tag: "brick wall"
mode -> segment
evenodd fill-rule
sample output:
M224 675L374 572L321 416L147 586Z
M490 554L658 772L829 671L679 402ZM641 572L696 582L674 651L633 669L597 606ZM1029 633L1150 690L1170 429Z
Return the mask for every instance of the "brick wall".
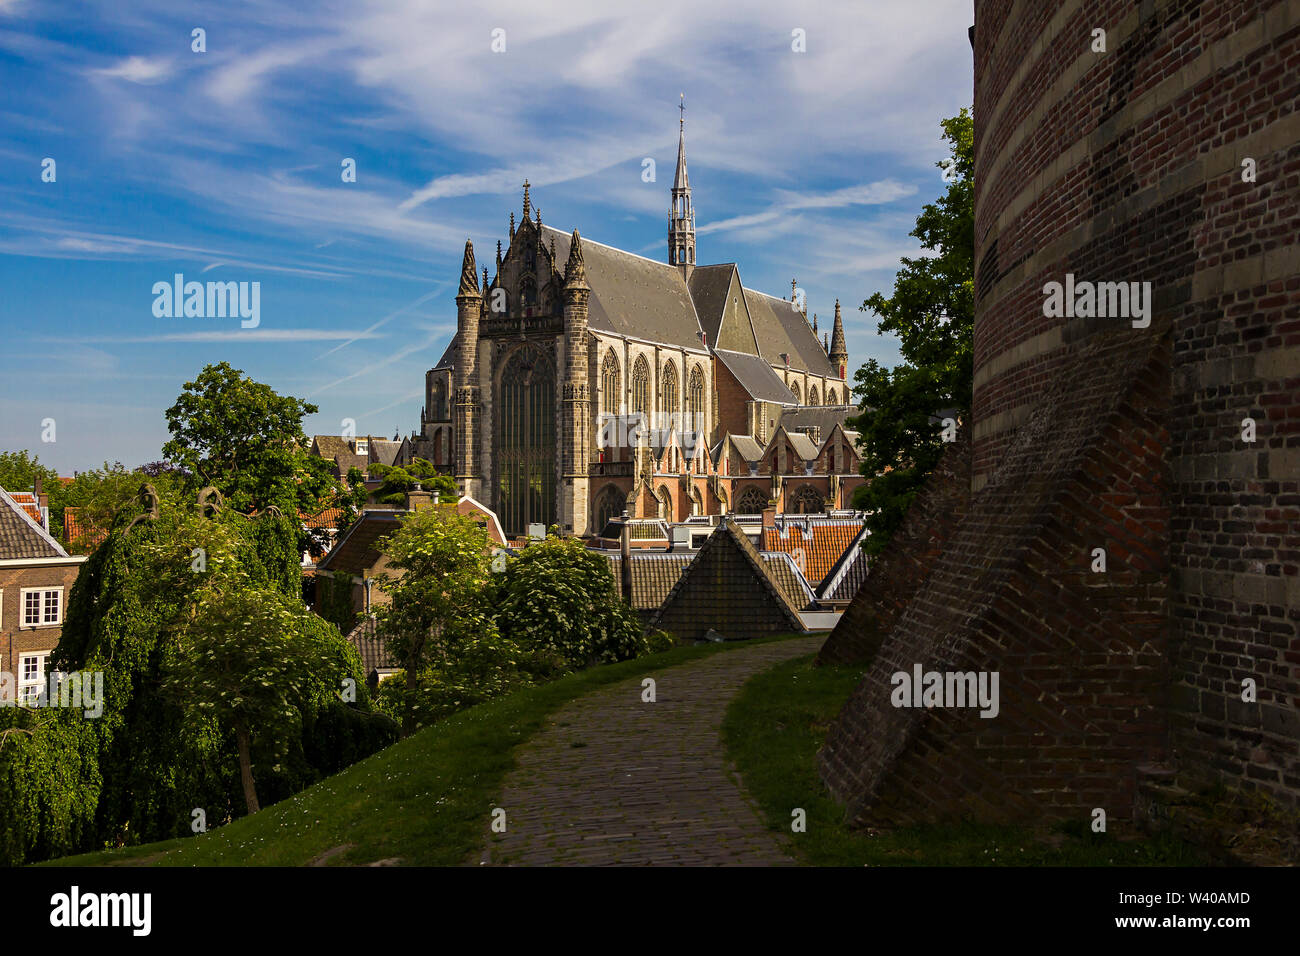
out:
M62 626L44 626L33 628L23 626L21 590L27 588L63 588L61 618L66 614L67 600L82 565L78 563L71 565L36 565L28 567L0 567L0 670L17 675L20 654L52 651L61 637Z
M1182 777L1260 793L1285 809L1300 807L1300 248L1300 4L1198 0L1038 4L1020 0L977 0L975 40L976 315L970 511L901 613L878 598L852 615L896 620L887 634L835 640L859 660L880 639L871 669L822 751L824 776L859 820L1073 816L1100 805L1112 820L1131 819L1139 768L1156 763ZM888 704L888 676L918 661L932 668L1001 668L1002 713L990 721L966 711L895 709ZM1150 328L1134 329L1125 318L1066 319L1043 316L1044 284L1068 273L1087 281L1150 282L1154 301ZM1108 571L1091 574L1086 557L1094 545L1107 549ZM1246 678L1258 685L1258 702L1241 701ZM1106 53L1090 49L1097 28L1106 30ZM1256 442L1241 439L1246 416L1256 422ZM1255 181L1242 180L1245 159L1254 160ZM892 573L879 561L871 575Z
M929 481L914 501L903 524L891 538L884 551L874 559L871 571L819 653L817 663L844 664L866 664L871 662L884 636L889 633L898 616L929 576L932 567L967 510L970 494L970 443L964 432L945 452Z

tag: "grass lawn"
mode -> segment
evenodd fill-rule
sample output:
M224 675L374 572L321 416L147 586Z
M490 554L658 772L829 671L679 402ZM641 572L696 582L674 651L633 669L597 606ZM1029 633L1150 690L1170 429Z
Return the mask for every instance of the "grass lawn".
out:
M751 678L730 706L722 729L728 752L773 829L787 834L805 863L822 866L955 865L1109 866L1195 866L1209 863L1201 851L1171 836L1121 841L1107 835L1091 833L1086 820L1075 826L1046 830L976 825L917 827L868 833L848 829L843 822L843 807L832 800L818 776L815 757L830 725L861 678L861 667L811 667L812 656L783 663ZM806 833L790 833L792 809L806 810Z
M513 749L539 731L547 714L569 701L601 686L761 641L681 647L633 661L598 667L467 709L413 735L286 800L198 836L66 857L40 864L45 866L140 865L208 866L215 865L299 866L318 861L327 865L355 865L384 861L404 865L452 865L477 862L476 854L485 844L492 803L506 774L514 765Z

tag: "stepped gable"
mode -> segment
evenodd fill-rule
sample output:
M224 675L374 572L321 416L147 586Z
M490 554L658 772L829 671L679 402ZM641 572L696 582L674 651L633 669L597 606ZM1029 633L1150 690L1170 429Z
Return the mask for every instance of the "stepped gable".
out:
M1168 724L1162 710L1168 676L1167 553L1168 510L1165 505L1169 356L1169 337L1124 330L1095 341L1059 379L1004 456L1004 464L977 495L926 579L881 642L863 681L833 726L819 757L824 779L856 824L886 825L965 818L1007 822L1066 816L1085 820L1093 807L1104 807L1113 820L1132 813L1136 766L1167 757ZM891 677L920 663L925 671L999 673L999 713L986 720L975 707L894 708ZM1109 564L1104 574L1090 571L1093 547L1105 547Z
M710 629L734 638L805 630L797 608L746 535L725 515L669 593L663 604L651 619L649 626L670 632L682 640L701 640Z
M871 662L883 638L929 576L937 560L969 509L971 450L966 428L961 429L956 440L948 447L923 489L915 498L901 526L894 533L880 555L870 559L869 568L852 601L818 654L817 664L865 664Z

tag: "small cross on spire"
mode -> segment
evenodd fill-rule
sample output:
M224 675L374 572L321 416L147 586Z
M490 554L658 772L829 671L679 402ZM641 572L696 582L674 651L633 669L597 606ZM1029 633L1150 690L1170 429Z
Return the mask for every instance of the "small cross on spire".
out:
M680 126L684 129L684 91L681 95L681 101L679 105L679 110L681 114L679 121Z

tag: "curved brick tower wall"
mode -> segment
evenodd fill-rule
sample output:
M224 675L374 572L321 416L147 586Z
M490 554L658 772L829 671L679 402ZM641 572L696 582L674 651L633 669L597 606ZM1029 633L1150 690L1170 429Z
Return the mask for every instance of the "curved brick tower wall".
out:
M884 633L854 644L851 633L833 634L822 657L870 664L821 752L823 776L857 821L887 823L969 816L984 819L1079 817L1101 806L1112 820L1131 820L1142 773L1154 767L1267 794L1283 806L1300 806L1300 275L1300 5L1293 2L1063 2L977 0L975 37L976 318L969 507L906 608L880 607ZM892 674L924 669L998 671L1001 712L989 720L968 708L897 708L891 704ZM1151 283L1151 325L1135 329L1130 317L1046 317L1044 285L1075 281ZM1245 678L1256 681L1258 701L1240 699ZM1242 441L1242 419L1255 420L1256 442ZM1092 570L1097 547L1106 549L1106 572ZM1105 52L1093 51L1095 29L1105 29ZM1242 181L1244 159L1254 160L1255 180ZM876 609L858 606L855 621Z

